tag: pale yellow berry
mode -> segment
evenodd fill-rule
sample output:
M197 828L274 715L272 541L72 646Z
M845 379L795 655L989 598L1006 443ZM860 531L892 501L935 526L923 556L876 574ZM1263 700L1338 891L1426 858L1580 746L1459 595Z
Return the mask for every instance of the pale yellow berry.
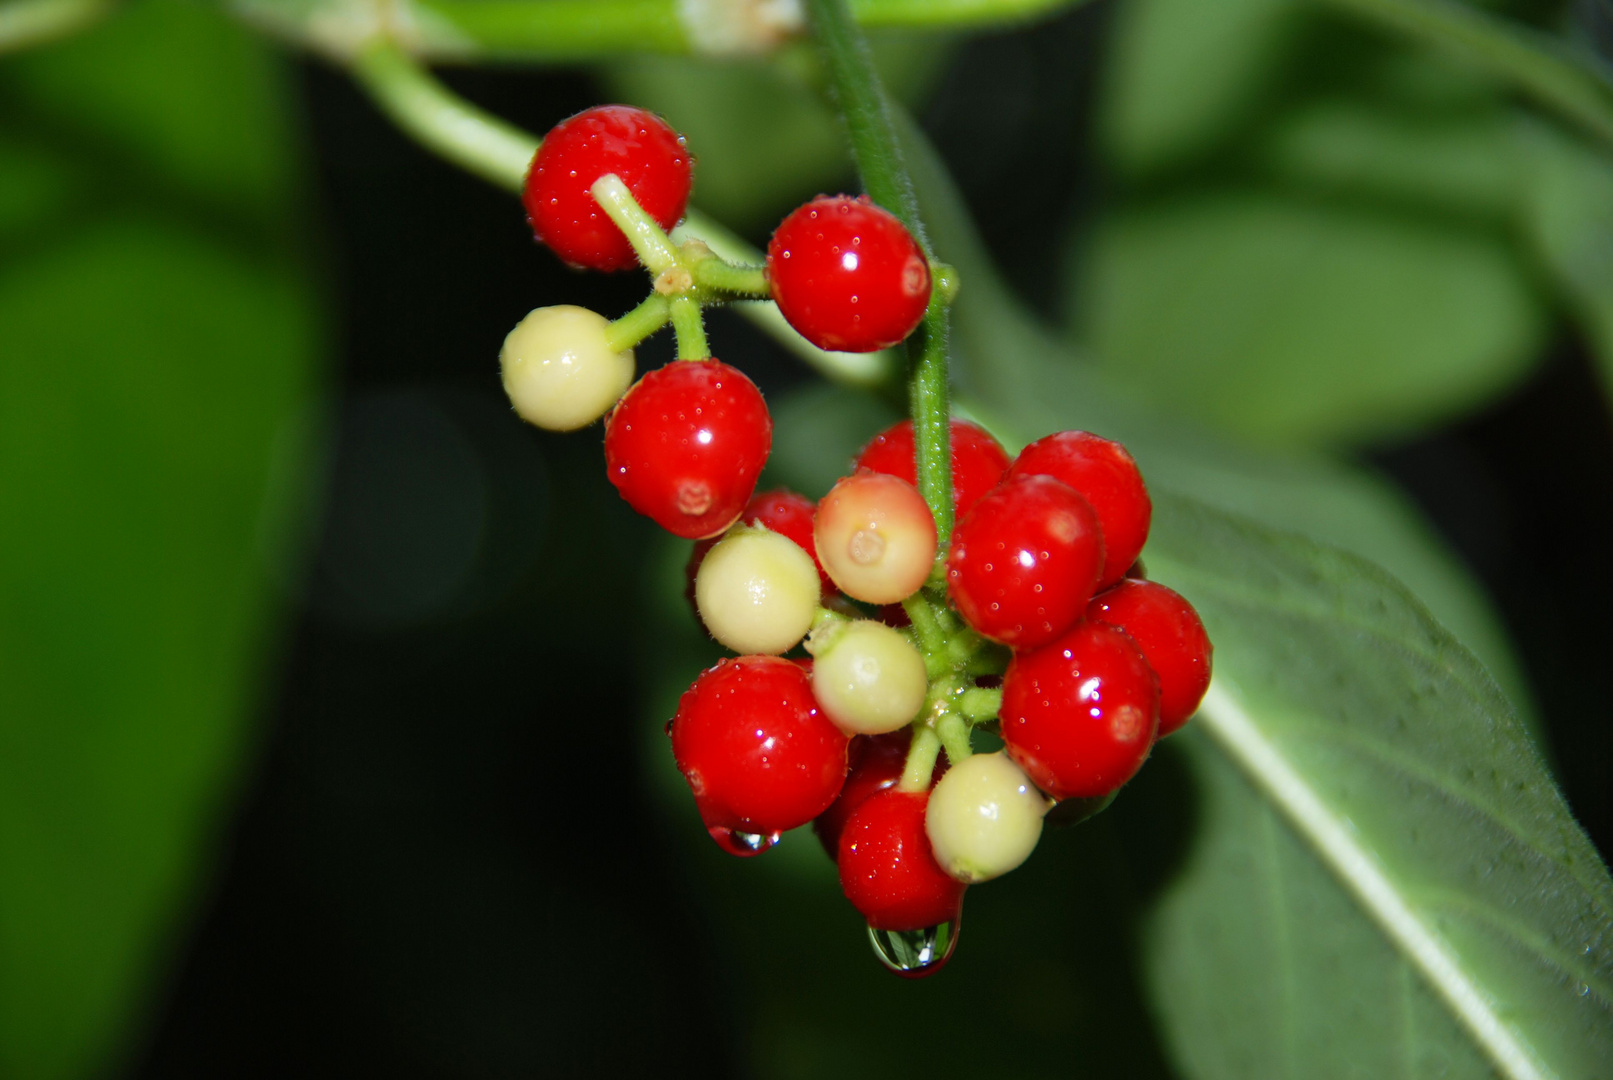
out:
M872 472L863 472L841 479L817 507L814 529L816 551L826 573L847 596L870 603L885 604L899 602L918 590L929 575L936 553L936 535L933 517L918 490L899 478Z
M782 535L762 528L741 527L732 531L708 551L697 573L695 588L696 606L709 632L721 644L741 654L781 654L797 644L811 627L820 599L820 581L812 559L801 547Z
M926 698L927 678L923 658L905 636L889 626L869 620L858 620L847 623L831 622L815 631L806 646L813 655L812 690L827 718L847 734L877 734L897 730L916 718Z
M1044 815L1050 804L1019 766L1002 753L975 754L952 766L931 791L926 816L926 831L938 863L955 879L972 883L993 879L1019 866L1035 848L1041 834Z
M534 309L506 337L500 355L503 384L519 416L547 430L568 431L584 427L600 418L619 400L632 382L635 367L633 350L613 351L607 339L608 320L591 310L568 304Z

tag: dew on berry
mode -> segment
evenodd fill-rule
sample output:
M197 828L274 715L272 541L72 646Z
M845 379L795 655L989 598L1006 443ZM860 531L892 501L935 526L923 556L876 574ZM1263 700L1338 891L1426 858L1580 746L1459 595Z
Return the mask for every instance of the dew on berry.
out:
M881 473L861 472L840 480L819 504L814 529L815 550L825 571L843 592L858 600L878 604L897 603L920 589L935 559L936 535L933 517L918 490L901 479Z
M1010 463L1009 455L991 434L973 422L955 418L950 421L950 438L952 493L956 516L960 518L1000 482ZM913 421L909 419L901 421L875 436L859 453L853 466L895 476L917 486L916 450Z
M781 834L777 831L765 834L745 832L721 826L708 828L708 833L722 850L737 857L749 857L758 855L770 849L780 841Z
M878 929L870 925L867 932L875 954L887 969L906 978L920 978L935 974L946 964L955 950L961 926L961 918L920 929L895 931Z

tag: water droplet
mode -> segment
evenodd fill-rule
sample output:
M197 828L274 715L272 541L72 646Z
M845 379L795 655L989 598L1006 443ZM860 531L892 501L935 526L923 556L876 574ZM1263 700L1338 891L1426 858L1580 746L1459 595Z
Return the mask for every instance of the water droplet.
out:
M922 978L938 972L950 959L957 942L961 920L954 920L919 930L899 931L880 930L870 926L868 930L870 940L879 959L891 971L905 978Z
M769 834L753 834L718 826L707 829L716 844L729 854L740 857L749 857L761 854L778 843L781 835L777 832Z

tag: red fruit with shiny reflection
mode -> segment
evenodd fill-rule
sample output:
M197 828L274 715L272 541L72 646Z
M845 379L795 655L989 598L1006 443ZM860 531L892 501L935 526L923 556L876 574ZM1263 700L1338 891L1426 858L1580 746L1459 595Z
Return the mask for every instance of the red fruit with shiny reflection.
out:
M911 741L910 728L885 734L853 737L850 749L850 765L844 786L834 804L814 821L814 831L831 858L837 858L840 836L847 818L870 796L895 785L903 774ZM945 773L945 761L938 758L932 776L932 783Z
M1104 562L1104 544L1096 513L1087 501L1066 485L1050 476L1013 477L985 496L956 525L947 559L948 590L959 613L972 628L989 638L1020 649L1034 648L1057 637L1081 616L1093 594Z
M771 418L760 393L746 375L715 359L674 362L645 375L629 389L607 419L604 451L609 479L632 507L678 536L695 539L721 534L742 514L771 448Z
M863 197L820 196L791 212L777 228L768 246L767 267L773 299L790 325L820 349L866 353L898 344L909 335L923 317L932 290L928 262L916 240L895 216Z
M1056 799L1100 797L1117 789L1135 774L1149 753L1158 726L1159 682L1132 638L1111 626L1084 620L1056 640L1036 650L1016 654L1005 673L1000 721L1006 751L1045 793Z
M839 839L838 860L842 888L848 899L873 928L894 931L917 930L958 919L966 885L946 875L934 858L924 824L929 792L906 792L891 788L871 794L848 818Z
M613 173L621 179L641 207L665 229L671 229L685 213L692 182L692 159L681 137L660 118L644 110L622 105L592 107L559 123L545 137L527 172L522 197L535 237L569 264L607 271L630 269L639 262L625 235L601 209L589 189L602 176Z
M1194 608L1176 592L1153 581L1127 579L1095 597L1086 612L1087 619L1117 627L1132 638L1159 679L1160 693L1158 738L1179 730L1199 707L1211 681L1212 645Z
M747 656L721 662L701 674L681 699L669 729L675 761L689 783L704 823L712 830L725 829L764 837L806 824L828 808L839 793L847 772L848 739L820 712L811 690L809 673L801 665L772 656Z
M1009 456L996 439L981 427L965 420L951 419L950 424L950 447L952 462L952 493L956 516L961 518L1002 479L1010 464ZM895 476L917 486L916 452L913 420L901 421L877 435L864 447L855 460L853 469L867 469Z
M1152 503L1136 462L1122 444L1086 432L1070 431L1051 434L1027 446L1009 467L1008 477L1041 474L1059 479L1087 499L1097 513L1105 541L1106 557L1098 588L1105 588L1120 580L1136 560L1146 541L1151 519Z

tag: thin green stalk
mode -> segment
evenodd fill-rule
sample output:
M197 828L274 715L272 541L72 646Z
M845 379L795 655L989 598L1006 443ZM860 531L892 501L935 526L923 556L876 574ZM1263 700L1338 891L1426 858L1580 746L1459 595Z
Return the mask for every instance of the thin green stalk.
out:
M965 690L959 697L956 706L958 711L968 720L973 723L987 722L996 718L1001 708L1002 700L1002 690L998 688L987 689L976 687Z
M1471 5L1450 0L1318 0L1334 8L1460 56L1609 143L1613 143L1613 85L1605 72L1572 56L1559 41Z
M936 722L935 729L951 764L956 765L972 755L969 734L969 726L963 718L949 711Z
M942 746L941 739L935 730L926 724L915 724L912 729L911 743L902 776L897 785L898 790L909 792L925 791L929 789L936 760Z
M435 0L413 0L407 5L417 13L412 24L420 27L429 54L445 59L474 56L525 61L570 61L600 59L627 53L684 53L690 51L690 41L679 15L677 0L545 0L540 5L527 0L479 0L469 3Z
M678 264L678 252L664 230L650 215L641 208L624 182L612 172L597 179L589 189L595 201L621 230L644 266L653 275L658 275Z
M117 0L9 0L0 4L0 54L35 46L87 29L109 14L117 5Z
M526 132L464 102L391 41L376 38L354 55L351 64L352 74L399 127L440 156L496 185L519 194L540 140Z
M854 158L868 195L903 221L927 253L931 254L918 212L916 195L899 150L886 99L862 32L853 20L845 0L808 0L808 15L822 49L832 91L843 116ZM945 290L934 290L921 328L909 341L909 406L914 419L918 485L934 517L942 556L954 523L951 487L949 394L947 369L948 308Z
M634 347L666 324L670 316L670 306L667 298L658 294L652 294L635 308L610 323L606 332L607 343L612 350L620 352Z
M671 317L677 340L677 359L686 360L708 359L711 355L703 324L703 319L700 303L688 297L676 297L670 301Z
M718 292L737 296L767 299L770 294L765 265L735 265L719 257L700 260L693 266L694 281L705 288Z

